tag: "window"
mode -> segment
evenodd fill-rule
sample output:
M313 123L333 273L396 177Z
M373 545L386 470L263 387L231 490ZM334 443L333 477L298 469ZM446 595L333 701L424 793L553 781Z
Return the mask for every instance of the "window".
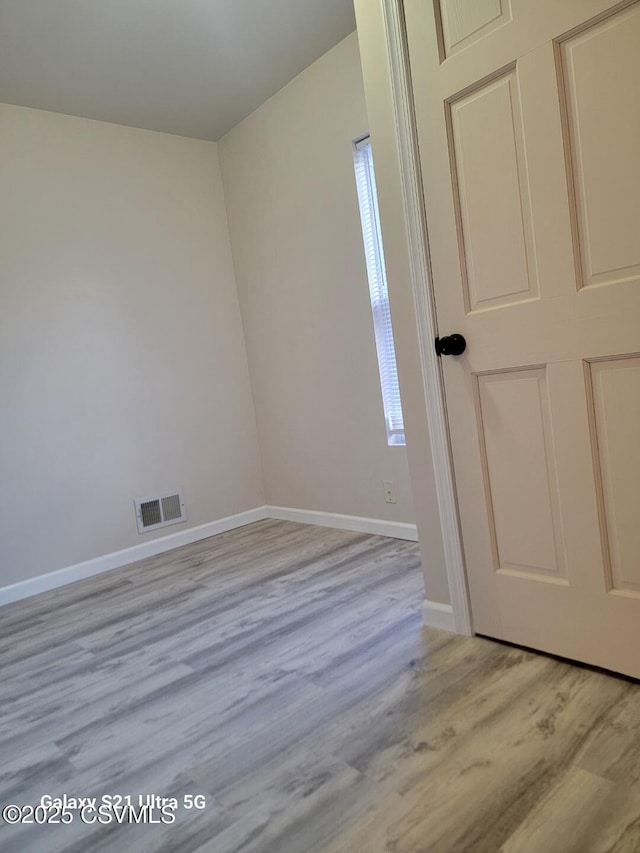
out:
M389 445L405 445L405 437L390 311L379 215L372 151L370 137L354 142L354 162L372 310L385 420Z

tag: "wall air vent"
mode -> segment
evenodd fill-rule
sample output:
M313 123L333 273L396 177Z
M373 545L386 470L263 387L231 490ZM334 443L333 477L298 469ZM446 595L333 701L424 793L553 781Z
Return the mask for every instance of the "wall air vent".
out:
M151 497L135 499L135 507L138 531L142 533L181 522L186 521L186 509L184 500L183 491L179 490Z

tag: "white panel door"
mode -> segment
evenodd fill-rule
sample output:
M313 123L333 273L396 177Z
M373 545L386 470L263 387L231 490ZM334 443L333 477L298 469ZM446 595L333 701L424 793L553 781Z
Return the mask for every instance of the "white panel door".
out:
M442 358L462 528L474 623L478 632L640 677L640 46L640 3L598 0L404 0L439 333L463 333L468 343L463 356Z

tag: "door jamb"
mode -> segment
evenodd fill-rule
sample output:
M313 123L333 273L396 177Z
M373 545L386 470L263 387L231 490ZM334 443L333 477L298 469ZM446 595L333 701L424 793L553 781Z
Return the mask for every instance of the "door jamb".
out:
M434 347L437 330L436 312L430 264L427 223L423 194L405 22L403 0L381 0L390 71L394 119L399 154L403 201L410 261L412 292L418 332L421 369L445 559L455 629L458 634L473 635L473 630L447 417L445 395L440 362Z

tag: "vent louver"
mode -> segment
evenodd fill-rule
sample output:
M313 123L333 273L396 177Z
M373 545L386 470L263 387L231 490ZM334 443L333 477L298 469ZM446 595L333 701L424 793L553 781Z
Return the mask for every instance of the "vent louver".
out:
M136 499L135 506L138 532L141 533L178 523L186 520L186 509L182 489L172 492L165 493L158 496Z

